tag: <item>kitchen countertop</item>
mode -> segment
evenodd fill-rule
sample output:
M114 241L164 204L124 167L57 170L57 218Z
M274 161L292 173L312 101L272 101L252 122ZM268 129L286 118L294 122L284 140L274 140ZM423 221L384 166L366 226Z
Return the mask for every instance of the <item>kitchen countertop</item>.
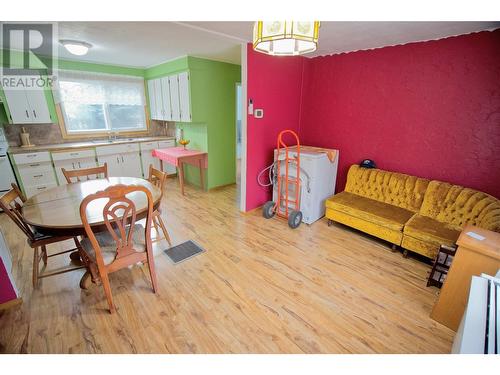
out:
M29 148L17 147L9 147L8 152L11 154L27 153L32 152L47 151L51 151L72 150L82 148L92 148L101 146L105 146L121 144L166 140L175 140L175 137L169 136L159 136L155 137L122 138L119 138L110 142L106 139L102 140L89 141L73 142L63 143L59 144L37 145Z

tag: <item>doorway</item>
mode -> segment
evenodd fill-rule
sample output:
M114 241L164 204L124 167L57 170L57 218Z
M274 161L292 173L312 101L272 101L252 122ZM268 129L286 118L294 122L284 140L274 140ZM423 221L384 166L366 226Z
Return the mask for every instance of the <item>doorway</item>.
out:
M236 164L236 174L237 196L237 204L239 208L241 205L241 171L242 149L242 108L243 110L242 101L242 87L241 83L237 83L236 86L236 132L236 140L235 138L236 146Z

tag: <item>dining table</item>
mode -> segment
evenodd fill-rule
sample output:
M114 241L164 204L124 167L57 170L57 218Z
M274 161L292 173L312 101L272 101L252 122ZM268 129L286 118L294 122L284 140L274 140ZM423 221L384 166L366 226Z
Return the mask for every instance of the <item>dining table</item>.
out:
M154 210L158 208L161 198L161 190L145 179L132 177L110 177L102 179L95 179L69 184L62 185L48 189L27 199L23 204L22 211L25 221L39 233L55 236L68 236L73 237L86 235L80 214L80 204L85 197L114 185L141 185L147 188L152 194ZM108 200L103 198L91 202L87 207L87 219L94 232L106 231L103 215L103 209ZM134 203L136 210L136 220L142 220L147 214L147 196L141 192L132 192L126 196ZM88 270L81 280L89 277Z

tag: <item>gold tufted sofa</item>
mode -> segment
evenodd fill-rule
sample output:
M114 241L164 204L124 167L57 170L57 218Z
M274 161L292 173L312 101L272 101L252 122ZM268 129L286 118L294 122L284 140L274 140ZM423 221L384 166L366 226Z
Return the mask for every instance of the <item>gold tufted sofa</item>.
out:
M500 201L485 193L439 181L433 181L403 174L375 169L367 169L354 165L349 168L345 190L333 196L326 201L326 218L344 224L385 240L395 245L423 255L429 258L434 258L441 244L451 245L455 243L463 226L471 224L500 233Z

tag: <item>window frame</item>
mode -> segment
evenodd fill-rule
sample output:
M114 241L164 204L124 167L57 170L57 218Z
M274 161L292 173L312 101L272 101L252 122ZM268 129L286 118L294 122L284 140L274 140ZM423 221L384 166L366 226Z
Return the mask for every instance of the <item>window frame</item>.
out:
M55 103L56 114L63 139L85 139L99 137L104 137L112 135L127 136L141 136L149 134L150 128L150 121L149 116L146 84L146 80L139 76L121 76L129 78L131 77L143 79L142 87L144 100L144 112L145 128L139 129L127 128L122 130L118 129L92 130L72 131L67 128L66 123L66 116L64 108L64 104L61 99ZM106 125L110 124L109 119L108 106L103 103L103 109ZM120 75L106 73L90 72L93 74L107 76L114 76L119 77ZM73 71L77 73L80 71ZM57 95L60 96L59 92Z

